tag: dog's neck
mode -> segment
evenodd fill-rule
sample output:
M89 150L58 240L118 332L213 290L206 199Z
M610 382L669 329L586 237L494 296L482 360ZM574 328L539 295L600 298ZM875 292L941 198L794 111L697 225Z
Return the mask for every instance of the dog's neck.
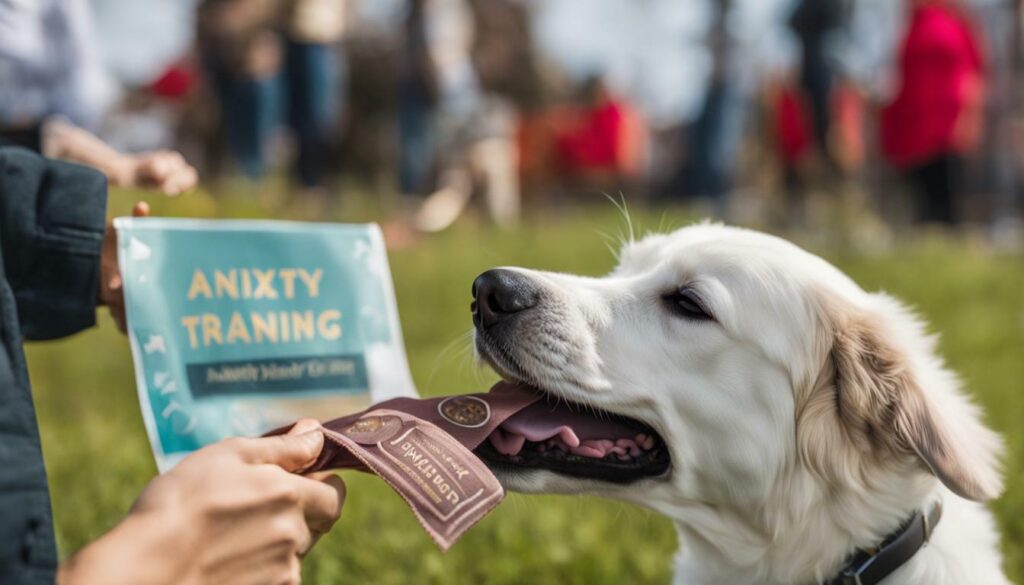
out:
M691 584L715 583L748 584L817 584L834 575L853 551L876 546L914 512L936 498L940 486L927 476L913 474L901 478L894 475L881 490L866 492L854 490L827 494L811 477L803 476L779 486L756 502L746 504L661 500L653 506L675 521L681 544L676 573L677 582Z

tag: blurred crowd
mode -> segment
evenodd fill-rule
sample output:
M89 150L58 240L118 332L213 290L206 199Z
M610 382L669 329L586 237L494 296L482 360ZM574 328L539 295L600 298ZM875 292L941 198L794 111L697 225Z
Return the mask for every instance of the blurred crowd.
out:
M474 205L500 226L516 221L523 209L565 205L605 193L693 203L702 213L737 222L796 229L829 227L828 214L859 217L897 231L918 225L977 226L997 237L1020 236L1024 141L1022 8L1020 0L591 0L0 0L0 138L53 153L70 126L129 154L180 151L208 185L233 175L258 184L269 175L287 175L296 196L333 204L349 197L393 193L397 216L420 231L440 231Z

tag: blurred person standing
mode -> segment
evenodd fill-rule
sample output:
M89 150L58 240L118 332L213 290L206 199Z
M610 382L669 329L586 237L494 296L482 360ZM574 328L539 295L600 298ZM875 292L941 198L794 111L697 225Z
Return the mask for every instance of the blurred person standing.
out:
M591 184L612 188L621 188L629 179L639 174L643 158L642 146L643 124L627 99L611 89L601 77L593 76L584 81L581 88L582 101L575 115L555 137L556 163L563 174Z
M346 0L289 0L283 3L282 25L284 40L284 87L288 125L292 129L297 147L294 172L301 186L308 190L322 189L324 185L325 165L338 133L337 123L342 102L340 75L343 66L340 45L345 29L346 18Z
M1020 179L1015 171L1015 158L1020 150L1014 143L1014 123L1017 116L1020 91L1020 60L1018 56L1021 37L1021 11L1024 6L1015 0L973 0L971 4L972 19L976 27L984 32L983 38L979 39L985 59L986 80L984 123L983 136L969 166L967 187L971 189L972 197L963 210L965 219L981 220L989 224L994 241L1012 248L1014 241L1024 242L1024 210L1020 206Z
M883 151L892 164L903 171L917 191L916 219L921 222L955 225L961 220L956 201L964 156L976 149L981 139L986 78L985 66L978 39L965 11L957 0L910 0L911 15L900 51L898 65L899 89L895 99L882 112L881 131Z
M805 95L815 146L827 161L832 161L829 139L832 113L832 98L837 79L836 64L830 50L830 41L846 26L849 14L848 0L800 0L791 17L789 24L801 47L799 85Z
M399 184L402 195L423 197L431 191L431 180L435 165L436 135L436 113L440 90L437 67L432 54L428 28L429 0L411 0L404 23L404 32L400 54L398 81Z
M519 203L518 153L515 138L517 115L512 101L483 86L473 55L479 12L474 12L466 0L430 0L425 6L428 45L437 83L436 142L437 187L413 215L413 226L424 231L440 231L456 220L476 192L483 195L488 212L496 224L506 226L518 219Z
M799 85L791 75L785 75L768 87L769 108L772 112L772 128L774 135L774 147L782 173L782 181L785 199L782 217L784 224L790 229L806 228L807 224L807 187L805 179L810 162L813 145L812 123L804 94L799 91Z
M335 124L340 103L339 48L345 25L345 0L204 0L198 8L198 38L203 64L220 106L221 126L227 138L228 147L246 178L260 180L266 172L268 146L282 119L292 132L296 147L293 174L303 189L322 189L327 155L337 131Z
M41 147L44 122L55 117L63 117L75 125L94 130L115 96L117 88L103 66L93 24L92 14L87 0L0 0L0 138L38 151Z
M413 216L413 226L421 231L436 232L448 228L467 207L474 193L481 193L490 217L497 226L506 227L518 220L520 208L520 193L517 144L515 140L516 112L510 101L496 95L488 95L482 102L479 110L460 127L456 136L446 139L438 180L438 188L426 199Z
M83 0L0 0L0 146L20 146L53 158L68 160L96 168L115 186L152 188L174 195L193 188L197 181L196 172L178 152L161 150L130 154L113 149L86 128L96 128L117 91L101 62L89 4Z
M707 198L718 218L724 217L728 207L728 195L733 186L733 177L743 132L745 97L738 78L739 69L737 61L740 51L737 40L728 25L734 9L732 0L717 0L713 3L714 14L707 42L707 50L711 63L711 70L701 108L687 135L689 156L684 172L681 191L697 198Z
M266 169L266 150L269 139L276 126L279 99L277 78L281 65L281 49L280 40L274 30L275 7L271 0L205 0L199 5L197 18L198 30L197 39L204 69L219 105L221 129L226 137L227 147L244 176L252 180L262 179Z

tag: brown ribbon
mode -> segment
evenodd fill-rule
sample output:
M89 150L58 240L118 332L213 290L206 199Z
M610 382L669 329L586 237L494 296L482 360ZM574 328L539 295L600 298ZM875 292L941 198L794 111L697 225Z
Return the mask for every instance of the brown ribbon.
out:
M398 398L380 403L362 412L335 419L322 424L325 443L319 458L306 472L330 469L354 469L377 474L407 502L421 524L444 552L503 499L504 491L494 475L472 451L508 418L537 401L541 397L531 388L501 381L487 393L481 393L424 399ZM288 432L286 428L272 431L270 435Z

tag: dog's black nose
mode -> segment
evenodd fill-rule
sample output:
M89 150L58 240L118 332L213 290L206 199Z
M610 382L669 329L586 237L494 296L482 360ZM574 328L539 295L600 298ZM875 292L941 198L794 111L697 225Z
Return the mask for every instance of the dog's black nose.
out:
M474 280L472 287L473 302L471 308L474 325L481 329L486 329L515 314L535 306L538 299L537 289L527 276L511 270L495 269L483 273Z

